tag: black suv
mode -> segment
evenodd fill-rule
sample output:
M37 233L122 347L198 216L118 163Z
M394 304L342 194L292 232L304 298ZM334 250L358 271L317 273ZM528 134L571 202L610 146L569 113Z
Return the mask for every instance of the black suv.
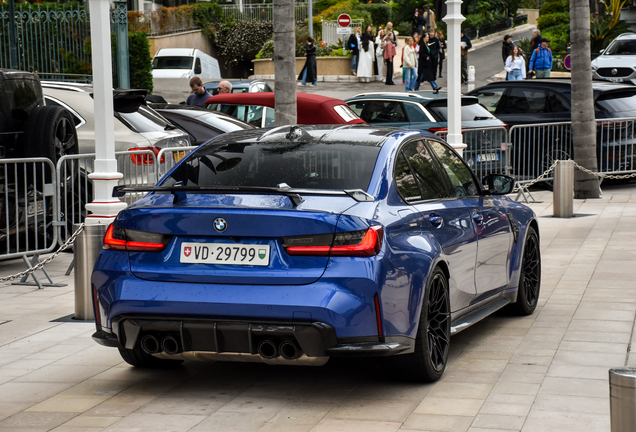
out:
M480 103L491 113L510 126L540 124L546 125L528 129L512 129L510 133L510 141L513 145L512 157L513 175L535 177L550 167L555 159L569 159L573 154L570 125L566 123L571 121L571 81L567 79L536 79L534 80L494 82L467 93L478 98ZM593 91L595 114L596 119L608 119L608 121L597 122L597 147L598 169L602 172L622 172L636 169L636 140L634 136L635 123L632 119L636 118L636 87L631 85L602 82L593 82Z

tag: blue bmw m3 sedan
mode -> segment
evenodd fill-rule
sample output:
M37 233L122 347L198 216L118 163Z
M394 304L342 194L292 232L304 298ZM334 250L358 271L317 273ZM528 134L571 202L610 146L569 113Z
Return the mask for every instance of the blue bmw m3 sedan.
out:
M447 363L451 336L503 307L522 315L533 313L539 297L541 268L538 227L534 211L504 196L512 190L514 179L493 173L479 181L456 152L443 141L427 132L359 125L347 126L290 126L233 132L217 137L190 153L154 187L117 187L115 195L144 191L148 195L121 212L107 230L102 251L93 269L92 284L97 330L92 338L102 345L117 347L125 361L138 367L171 367L187 360L260 361L271 364L322 365L335 356L388 357L405 376L414 381L434 381L441 377Z

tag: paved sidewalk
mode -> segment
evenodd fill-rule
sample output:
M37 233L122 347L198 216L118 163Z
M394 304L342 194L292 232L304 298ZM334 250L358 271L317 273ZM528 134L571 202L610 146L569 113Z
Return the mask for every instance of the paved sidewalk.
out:
M497 314L452 338L451 362L442 379L431 386L394 382L373 362L330 361L325 367L275 367L258 364L188 363L174 371L141 370L127 366L115 350L99 346L90 339L94 324L61 319L73 313L73 278L63 276L73 256L67 253L46 267L55 281L69 283L66 287L37 288L0 284L0 432L10 431L257 431L300 432L365 431L436 431L507 432L609 431L608 368L636 362L628 354L636 308L636 185L605 186L602 200L575 201L575 219L552 219L551 193L540 191L533 196L546 202L531 205L539 216L543 262L542 289L539 307L533 316L520 318ZM23 270L22 261L0 262L0 277Z

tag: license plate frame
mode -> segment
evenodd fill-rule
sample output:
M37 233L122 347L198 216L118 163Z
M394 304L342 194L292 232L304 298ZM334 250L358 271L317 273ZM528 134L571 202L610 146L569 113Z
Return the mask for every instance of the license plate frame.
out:
M269 266L271 245L257 244L231 243L201 243L183 242L180 248L180 262L186 264L230 265L249 266Z
M477 162L488 162L499 161L500 159L500 155L497 151L497 153L489 153L477 154Z
M44 200L40 200L33 202L29 202L27 205L27 215L42 214L46 211L46 204Z

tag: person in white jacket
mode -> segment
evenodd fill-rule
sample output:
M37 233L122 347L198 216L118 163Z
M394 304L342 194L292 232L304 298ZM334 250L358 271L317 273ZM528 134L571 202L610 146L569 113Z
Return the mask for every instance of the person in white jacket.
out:
M505 66L505 70L507 74L506 80L512 81L526 79L526 70L525 61L521 54L518 46L514 46L510 55L506 60Z
M402 66L404 70L405 74L405 91L414 91L417 83L417 75L416 58L414 44L414 40L411 36L407 40L408 45L404 48L403 55L403 62Z
M385 82L386 78L386 68L383 56L387 38L384 30L380 28L376 37L375 43L376 49L376 61L379 81Z

